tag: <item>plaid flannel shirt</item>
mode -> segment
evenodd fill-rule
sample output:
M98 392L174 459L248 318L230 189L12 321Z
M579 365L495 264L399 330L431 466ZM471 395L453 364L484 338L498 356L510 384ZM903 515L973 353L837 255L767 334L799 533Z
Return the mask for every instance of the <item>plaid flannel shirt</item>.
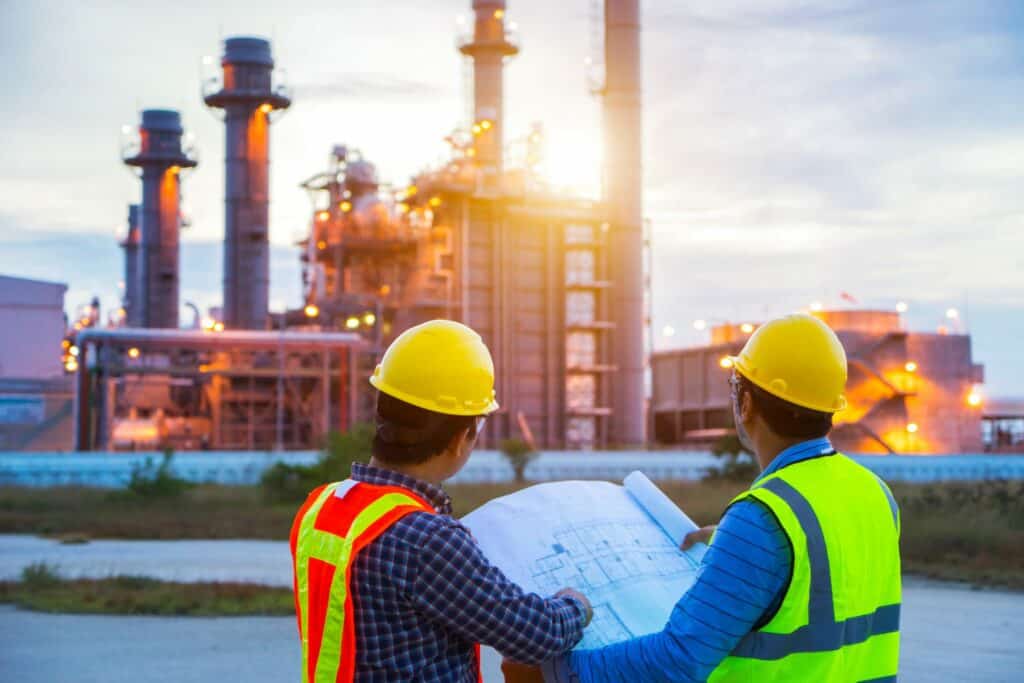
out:
M416 512L402 518L369 545L355 559L351 577L356 621L356 682L363 683L406 681L476 683L477 665L473 644L490 645L506 656L525 663L538 663L571 649L583 637L584 606L568 597L546 598L526 593L486 560L467 529L451 516L451 500L441 488L389 470L356 463L352 469L352 479L372 484L404 487L423 497L439 514Z

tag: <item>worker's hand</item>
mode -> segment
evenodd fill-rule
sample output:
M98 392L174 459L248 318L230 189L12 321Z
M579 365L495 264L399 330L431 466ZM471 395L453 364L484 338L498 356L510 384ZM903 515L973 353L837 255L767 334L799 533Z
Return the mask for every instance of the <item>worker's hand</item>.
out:
M501 669L506 683L544 683L544 678L539 666L521 664L506 658L502 662Z
M710 543L711 538L717 529L717 525L709 525L691 532L685 536L680 546L681 550L685 551L689 549L697 543Z
M585 608L585 613L586 613L584 626L588 626L591 621L593 616L593 610L590 602L586 596L579 592L571 588L566 587L556 593L556 597L570 597L580 602Z

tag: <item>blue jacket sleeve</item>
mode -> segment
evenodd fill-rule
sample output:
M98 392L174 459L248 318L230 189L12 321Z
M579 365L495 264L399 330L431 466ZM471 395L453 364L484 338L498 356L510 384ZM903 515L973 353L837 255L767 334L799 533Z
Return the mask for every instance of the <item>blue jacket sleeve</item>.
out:
M758 501L746 500L731 506L721 521L713 542L706 554L695 583L675 606L668 622L661 632L595 650L576 651L552 663L547 669L549 679L563 683L610 683L618 681L683 682L704 681L744 635L760 625L762 618L774 614L788 585L792 564L792 549L787 537L772 514Z

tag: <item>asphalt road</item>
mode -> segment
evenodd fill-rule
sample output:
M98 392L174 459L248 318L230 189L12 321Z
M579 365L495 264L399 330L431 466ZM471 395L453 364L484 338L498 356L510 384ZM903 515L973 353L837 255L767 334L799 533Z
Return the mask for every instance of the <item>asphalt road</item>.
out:
M293 618L179 618L52 615L27 612L4 606L0 608L0 680L27 683L199 683L229 681L265 683L299 680L297 640ZM1024 670L1024 594L963 588L957 585L909 579L905 582L901 682L1010 683L1020 681ZM485 681L501 681L496 654L485 654Z

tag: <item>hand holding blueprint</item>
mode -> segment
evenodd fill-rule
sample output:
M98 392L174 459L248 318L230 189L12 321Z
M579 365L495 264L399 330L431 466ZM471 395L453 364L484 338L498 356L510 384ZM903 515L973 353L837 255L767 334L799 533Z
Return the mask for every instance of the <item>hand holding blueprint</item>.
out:
M594 606L594 617L577 649L592 649L661 630L678 600L693 583L706 546L698 544L684 553L677 548L685 535L698 527L640 472L632 472L621 486L605 482L570 481L540 484L487 503L463 519L488 559L525 589L548 597L565 586L583 592Z

